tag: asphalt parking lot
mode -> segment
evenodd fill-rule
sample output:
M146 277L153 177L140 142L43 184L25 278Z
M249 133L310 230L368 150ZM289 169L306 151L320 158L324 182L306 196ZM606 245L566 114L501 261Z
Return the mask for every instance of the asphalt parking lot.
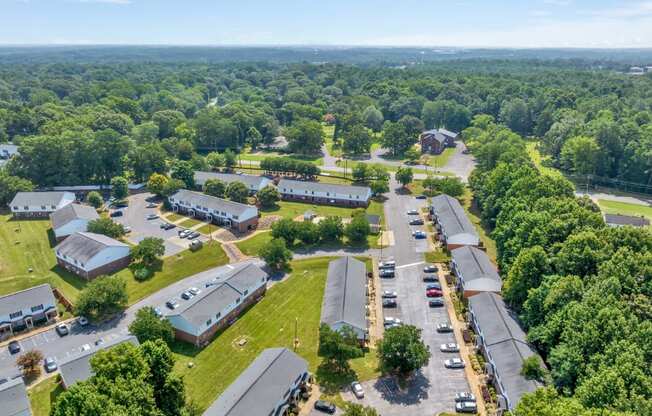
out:
M188 248L188 240L182 239L178 237L179 226L169 230L161 229L161 224L166 222L160 218L150 220L146 219L149 214L157 214L157 208L147 208L149 201L146 200L154 195L147 193L131 195L128 199L129 205L125 208L119 209L124 212L123 216L112 218L117 222L131 228L131 232L125 236L132 243L137 244L143 239L147 237L155 237L162 238L165 243L165 256L173 255ZM199 238L204 241L205 237Z
M387 251L386 257L392 256L397 264L395 277L381 279L382 290L397 291L398 307L384 309L384 315L399 318L405 323L415 325L423 330L422 337L431 350L431 356L429 364L418 372L407 390L400 390L394 381L388 377L362 383L365 393L365 399L358 400L348 391L343 394L345 399L373 407L383 416L426 415L436 415L441 412L454 412L454 396L456 392L468 391L469 387L463 369L455 370L444 368L443 360L460 356L455 353L443 353L438 349L442 343L456 342L453 334L436 333L436 325L440 322L449 322L448 314L445 307L430 308L425 293L426 284L422 280L424 263L423 252L427 251L427 240L415 240L412 236L412 232L415 228L425 230L425 226L409 226L408 221L416 216L407 216L407 211L425 206L427 202L408 195L400 195L392 192L385 209L389 229L393 230L396 244ZM392 181L392 189L398 185Z

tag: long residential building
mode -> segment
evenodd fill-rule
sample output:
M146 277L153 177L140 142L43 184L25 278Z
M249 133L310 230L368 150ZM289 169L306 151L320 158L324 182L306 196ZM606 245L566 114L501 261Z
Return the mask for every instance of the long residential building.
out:
M104 235L87 232L77 232L68 237L54 248L58 265L85 279L89 280L101 275L110 274L128 266L130 262L130 247L126 244Z
M464 246L480 246L480 240L475 228L468 218L463 208L457 199L444 194L431 198L431 217L435 223L438 234L437 238L449 251Z
M90 362L91 358L99 351L108 349L127 342L131 343L135 345L139 345L137 338L132 335L127 335L111 340L99 346L92 347L78 355L67 358L59 364L62 384L65 389L69 388L75 383L89 379L93 374Z
M245 232L256 228L258 224L258 219L259 215L258 210L255 206L235 202L211 196L198 192L183 189L168 197L169 201L174 211L200 218L217 224L229 227L239 232Z
M368 187L333 184L305 181L300 181L285 179L281 179L278 184L277 187L282 199L286 200L329 205L335 205L355 207L367 207L373 192Z
M75 194L71 192L18 192L10 203L10 209L15 218L43 217L47 217L53 212L75 201Z
M541 386L537 381L526 379L521 373L523 363L525 359L534 356L539 356L527 342L525 333L520 326L514 313L509 310L500 295L494 293L486 292L468 298L468 303L471 325L477 335L476 343L486 360L486 371L490 376L499 396L498 400L500 408L508 410L513 410L523 395L532 392Z
M50 284L43 284L0 297L0 341L13 336L15 332L28 330L39 324L49 324L56 320L58 315L55 298Z
M262 176L242 174L220 173L216 172L196 171L195 170L194 175L195 184L199 187L203 187L207 180L216 179L228 184L235 182L240 182L247 186L247 187L252 195L271 183L271 180L266 177Z
M468 297L485 292L491 292L500 293L502 288L502 280L496 268L484 251L472 246L464 246L451 251L451 270L457 278L457 287L464 297Z
M55 236L58 242L76 232L87 232L88 222L101 218L96 210L91 206L73 203L65 206L57 210L50 215L50 219Z
M347 256L329 262L326 286L321 311L321 322L327 324L334 330L338 331L345 327L352 329L361 343L365 343L368 338L367 305L367 283L366 268L364 263L351 257Z
M27 392L26 387L22 378L11 379L0 384L0 416L31 416L32 414L31 407Z
M305 360L286 348L271 348L263 351L205 412L203 416L287 416L299 399L301 393L310 381L310 375L308 371L308 364Z
M246 263L235 268L223 276L218 276L206 285L201 292L168 314L167 318L175 330L175 338L200 346L206 345L210 341L217 331L227 326L248 307L265 294L268 274L253 263Z

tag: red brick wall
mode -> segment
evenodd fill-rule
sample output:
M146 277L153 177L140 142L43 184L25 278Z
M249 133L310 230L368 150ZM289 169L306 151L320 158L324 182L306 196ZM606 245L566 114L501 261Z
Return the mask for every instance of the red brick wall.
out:
M101 275L107 275L113 273L126 267L130 264L130 257L128 256L104 265L88 272L80 268L57 257L57 263L63 268L87 280L91 280Z

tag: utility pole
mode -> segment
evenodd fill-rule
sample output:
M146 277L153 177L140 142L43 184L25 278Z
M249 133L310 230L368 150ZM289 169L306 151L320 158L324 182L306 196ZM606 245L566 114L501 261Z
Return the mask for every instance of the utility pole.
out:
M294 343L293 343L295 353L299 342L298 337L298 317L295 317Z

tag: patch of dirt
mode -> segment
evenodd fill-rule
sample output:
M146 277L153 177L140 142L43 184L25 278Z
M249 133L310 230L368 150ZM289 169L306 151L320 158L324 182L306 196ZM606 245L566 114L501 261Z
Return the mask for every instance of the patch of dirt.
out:
M271 224L283 218L281 216L271 215L272 216L267 216L260 219L258 225L258 230L265 230L271 228Z

